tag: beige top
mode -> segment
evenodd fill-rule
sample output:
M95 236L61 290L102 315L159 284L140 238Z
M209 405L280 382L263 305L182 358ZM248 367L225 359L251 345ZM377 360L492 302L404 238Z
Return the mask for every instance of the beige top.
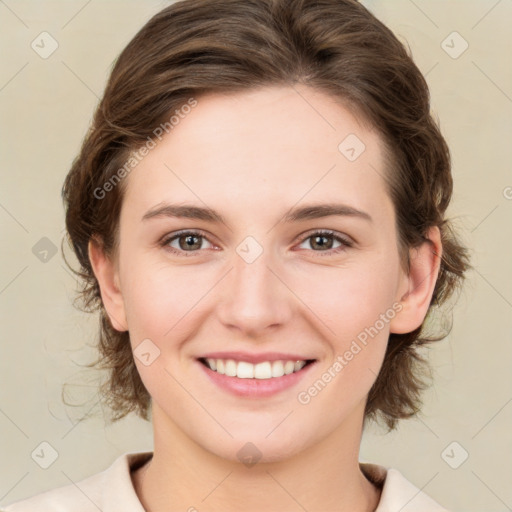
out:
M152 452L141 452L137 453L126 453L116 459L110 467L103 471L78 482L44 492L30 498L0 508L0 512L99 512L145 512L135 492L131 478L130 472L141 466L152 456ZM374 464L360 463L361 470L372 482L382 488L381 497L376 512L449 512L411 483L397 470Z

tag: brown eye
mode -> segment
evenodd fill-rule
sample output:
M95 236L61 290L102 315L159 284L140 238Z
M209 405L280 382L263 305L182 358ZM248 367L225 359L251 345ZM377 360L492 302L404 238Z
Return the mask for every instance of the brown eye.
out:
M346 248L353 246L353 243L349 240L330 231L319 231L312 233L302 240L302 244L309 241L310 250L327 254L337 253L346 250ZM334 242L337 242L341 245L333 248Z
M202 237L199 235L189 234L184 235L180 235L177 239L179 242L180 249L187 250L200 249L202 244Z
M312 248L329 249L331 249L333 245L333 237L332 237L328 235L321 234L320 234L309 237L312 241L311 244Z
M167 249L174 254L183 255L183 253L190 253L199 252L203 247L203 242L208 239L201 232L191 231L183 231L164 238L161 243L162 247Z

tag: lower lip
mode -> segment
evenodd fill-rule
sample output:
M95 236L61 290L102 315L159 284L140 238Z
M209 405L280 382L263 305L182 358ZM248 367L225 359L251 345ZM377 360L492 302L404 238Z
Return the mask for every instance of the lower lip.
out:
M224 375L212 370L199 361L196 361L210 380L221 388L230 392L238 396L258 398L263 397L268 397L290 388L297 384L310 370L315 364L315 362L308 364L299 371L280 377L275 377L268 379L245 378L245 379Z

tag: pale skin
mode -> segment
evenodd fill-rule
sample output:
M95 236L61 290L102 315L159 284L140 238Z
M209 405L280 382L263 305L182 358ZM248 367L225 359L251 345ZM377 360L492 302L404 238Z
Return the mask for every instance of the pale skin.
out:
M428 231L429 242L410 252L411 268L407 275L400 266L394 210L382 177L386 173L380 137L329 96L306 87L269 87L230 95L210 95L198 98L198 105L129 174L121 212L119 253L109 259L97 244L90 242L89 254L111 322L118 331L129 331L133 349L148 337L161 353L148 367L135 358L141 377L152 398L154 456L150 463L133 474L134 487L144 507L151 512L176 510L221 511L375 511L381 492L362 474L358 462L364 409L368 393L382 364L389 334L411 332L425 319L437 277L442 249L438 227ZM306 380L267 399L237 397L209 382L195 359L211 350L273 351L296 352L317 360ZM360 333L396 303L402 308L307 406L298 402L297 394L311 386ZM226 222L160 216L142 220L143 215L164 202L208 207L221 214ZM371 221L359 216L333 215L307 220L283 221L290 208L327 203L347 205L369 214ZM337 148L346 135L355 133L367 148L355 161L349 161ZM174 254L158 243L164 236L184 229L202 232L190 251L183 237L167 243L181 254ZM264 250L256 260L248 264L235 250L250 235ZM253 443L263 455L257 464L247 468L236 455L247 442ZM333 230L326 249L314 244L317 230ZM336 235L353 242L352 248L341 245Z

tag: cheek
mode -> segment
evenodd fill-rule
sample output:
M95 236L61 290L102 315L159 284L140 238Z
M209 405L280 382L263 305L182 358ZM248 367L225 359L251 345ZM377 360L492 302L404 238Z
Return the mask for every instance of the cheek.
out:
M322 381L333 382L332 388L338 397L344 396L346 400L359 399L367 393L377 376L383 361L389 336L390 323L397 313L398 305L394 303L397 273L393 258L386 259L376 259L370 264L359 267L340 269L333 278L322 281L327 283L322 294L317 288L303 287L299 294L307 298L304 302L318 315L317 330L321 330L327 341L328 357L321 367Z
M383 363L389 336L389 323L396 313L385 289L378 294L374 287L372 293L364 292L351 296L340 293L329 303L324 303L324 311L329 312L331 317L325 321L335 334L330 333L327 339L328 356L320 365L314 376L304 384L297 396L297 400L311 416L324 415L326 422L332 425L339 424L365 399L375 381Z
M135 258L124 267L131 270L124 277L123 295L131 344L134 351L134 360L141 378L153 399L164 404L172 396L176 397L173 407L180 408L181 401L176 398L181 396L179 387L173 379L176 366L180 364L182 354L180 350L182 344L193 336L193 329L197 321L197 315L200 311L200 300L208 291L208 284L190 267L172 268L168 262L135 261ZM148 365L143 358L137 358L139 354L150 353Z
M128 325L132 342L136 344L137 339L144 338L154 339L155 343L159 344L166 338L182 323L186 323L186 317L198 302L208 291L208 284L199 272L193 270L193 266L177 268L172 268L168 262L134 261L125 266L131 270L124 275L123 286L123 295Z
M331 268L319 268L305 280L297 279L293 286L295 292L317 317L317 324L326 337L333 340L332 345L337 349L342 349L348 340L355 338L360 333L374 325L381 315L386 313L393 305L398 275L397 263L391 253L388 257L382 256L367 258L368 261L355 261L337 269ZM383 328L379 321L379 331L389 329L388 321Z

